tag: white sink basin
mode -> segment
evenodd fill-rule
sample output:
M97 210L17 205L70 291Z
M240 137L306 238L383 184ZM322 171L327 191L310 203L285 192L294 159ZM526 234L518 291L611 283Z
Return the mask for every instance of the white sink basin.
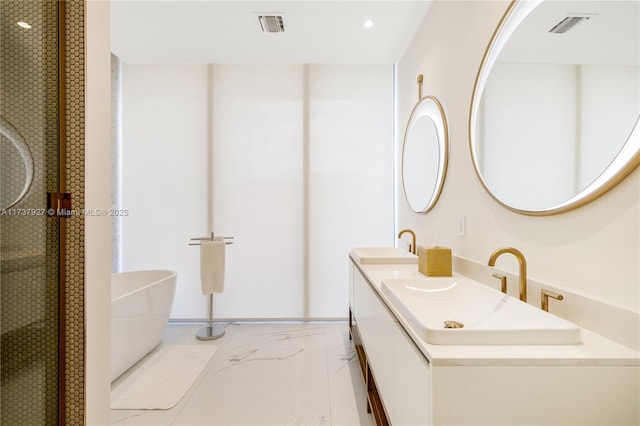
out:
M422 279L390 279L382 281L382 290L394 306L412 325L421 338L428 343L447 345L543 345L576 344L580 342L580 328L574 324L475 281L464 277L439 278L435 277L426 277ZM446 328L445 321L449 327L462 325L462 328Z
M417 264L418 260L417 256L403 249L394 247L362 247L351 249L351 255L359 264Z

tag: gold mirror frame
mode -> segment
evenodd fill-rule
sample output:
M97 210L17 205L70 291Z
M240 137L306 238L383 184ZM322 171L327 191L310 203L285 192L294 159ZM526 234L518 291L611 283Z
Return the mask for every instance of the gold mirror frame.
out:
M483 56L476 78L470 106L468 134L469 138L469 150L476 175L487 192L498 204L511 211L521 214L533 216L544 216L553 215L569 211L584 205L596 199L614 187L640 165L640 117L636 122L624 146L605 170L592 182L572 197L557 205L537 210L522 210L507 204L495 196L489 188L480 171L474 145L477 112L479 108L483 88L492 67L503 45L513 32L529 13L544 0L513 0L505 12L492 36Z
M433 96L423 96L418 102L413 109L407 124L404 135L401 161L402 169L402 182L405 199L413 212L420 214L425 214L431 210L437 202L441 194L444 184L448 163L449 140L448 135L448 127L444 110L440 102ZM411 127L420 117L427 117L431 119L435 126L438 149L438 167L436 179L432 193L428 195L426 204L418 206L411 202L409 194L407 194L407 185L405 175L405 156L407 149L408 138Z

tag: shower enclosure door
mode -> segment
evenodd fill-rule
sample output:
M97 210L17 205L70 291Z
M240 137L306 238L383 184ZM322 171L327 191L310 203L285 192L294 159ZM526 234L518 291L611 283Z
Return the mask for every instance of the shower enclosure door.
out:
M0 424L6 425L56 425L62 417L60 376L64 378L63 359L63 332L59 326L62 309L59 289L61 280L60 246L62 219L47 216L47 193L60 191L60 103L58 30L63 24L59 25L58 12L59 4L56 0L4 1L0 3L1 34L0 45L0 179L0 224L1 296L0 302L1 358Z

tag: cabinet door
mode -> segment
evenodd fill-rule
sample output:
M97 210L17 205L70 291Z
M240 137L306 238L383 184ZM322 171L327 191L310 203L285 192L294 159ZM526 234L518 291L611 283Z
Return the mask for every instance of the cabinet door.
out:
M395 343L394 338L395 331L397 326L395 318L383 303L376 296L375 315L374 325L376 329L377 335L375 342L376 345L371 352L370 357L370 361L378 389L380 395L387 415L392 424L394 416L394 391L395 387L394 372Z
M355 293L356 307L355 314L358 326L367 355L375 348L377 335L375 324L375 307L377 300L366 279L359 271L356 271L355 278Z
M394 345L394 416L391 423L398 426L411 425L431 425L431 395L430 372L428 362L399 324L395 322Z

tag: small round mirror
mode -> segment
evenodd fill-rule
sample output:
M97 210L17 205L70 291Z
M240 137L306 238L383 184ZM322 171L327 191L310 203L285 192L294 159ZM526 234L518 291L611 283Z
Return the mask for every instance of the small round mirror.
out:
M404 193L410 208L417 213L425 213L432 209L440 195L446 174L448 147L448 131L443 108L436 98L431 96L426 96L421 99L414 108L409 119L405 133L403 144L402 161L402 174Z

